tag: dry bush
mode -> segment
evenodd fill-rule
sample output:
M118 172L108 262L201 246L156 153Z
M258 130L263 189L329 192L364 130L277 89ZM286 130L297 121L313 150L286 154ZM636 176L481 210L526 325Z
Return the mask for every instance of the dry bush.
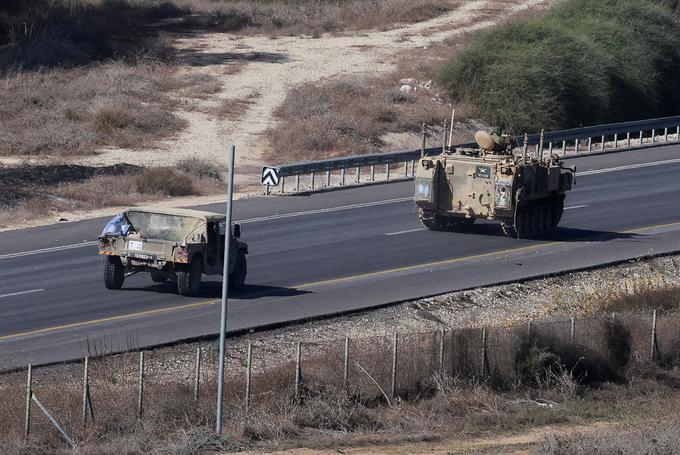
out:
M196 157L191 157L180 160L177 164L177 169L185 173L199 178L203 178L221 180L223 171L214 162L204 159Z
M0 138L0 153L7 155L48 155L65 156L90 154L103 145L114 145L139 148L151 142L176 133L185 126L185 122L171 113L179 107L170 94L177 91L190 92L195 84L205 84L205 79L187 80L176 74L174 67L156 64L133 65L112 62L84 68L33 72L21 72L6 76L0 83L4 95L0 111L0 127L5 133Z
M135 184L138 191L143 194L159 195L163 195L172 197L177 196L184 196L196 194L196 190L190 177L176 172L168 168L149 168L139 173L135 179Z

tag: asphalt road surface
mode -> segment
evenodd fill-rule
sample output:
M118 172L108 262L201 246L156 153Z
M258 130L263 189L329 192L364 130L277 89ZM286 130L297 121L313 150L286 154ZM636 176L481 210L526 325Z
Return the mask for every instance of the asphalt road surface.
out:
M576 158L568 162L577 166L577 186L567 197L565 214L557 231L542 238L515 240L503 236L497 223L479 221L462 232L430 232L420 226L411 196L412 182L391 183L308 195L246 199L235 202L234 217L242 223L243 239L249 243L247 287L229 302L228 329L234 331L265 327L478 286L566 271L680 249L680 146L663 146L650 149ZM202 296L195 298L179 297L173 283L154 284L146 273L127 278L122 291L105 290L95 241L107 219L99 219L0 233L0 369L23 367L29 362L39 364L217 334L219 329L220 277L210 277ZM223 212L223 204L200 208Z

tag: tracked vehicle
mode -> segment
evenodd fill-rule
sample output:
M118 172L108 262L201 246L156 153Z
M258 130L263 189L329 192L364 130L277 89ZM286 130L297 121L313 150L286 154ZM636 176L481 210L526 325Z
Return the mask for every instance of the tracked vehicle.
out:
M210 275L223 275L225 242L229 242L230 260L228 268L230 287L236 289L243 286L247 271L246 255L248 251L248 245L240 240L240 225L236 224L227 230L224 215L194 210L158 208L131 208L117 215L106 226L99 239L99 254L103 256L103 274L105 286L110 289L120 289L127 277L140 272L148 272L153 282L160 283L168 281L176 283L179 295L193 296L199 293L203 274Z
M571 190L574 180L575 168L566 168L556 155L543 158L542 141L535 156L527 156L527 141L525 136L523 151L517 149L514 139L497 129L490 132L478 131L475 136L478 147L450 149L437 156L425 156L419 161L415 178L415 193L414 200L418 208L421 223L430 230L456 229L462 225L472 223L477 219L495 220L501 222L502 230L507 237L519 238L537 235L551 231L557 226L563 213L565 193Z

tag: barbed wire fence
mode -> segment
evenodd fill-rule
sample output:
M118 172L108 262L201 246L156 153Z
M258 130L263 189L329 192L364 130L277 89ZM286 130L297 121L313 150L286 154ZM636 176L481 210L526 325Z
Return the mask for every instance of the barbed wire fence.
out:
M387 404L421 394L429 385L433 376L481 381L501 386L523 383L528 353L533 349L553 353L584 381L606 380L634 362L654 363L664 366L676 366L680 360L680 314L651 312L546 320L509 326L454 329L443 327L427 332L399 333L324 341L299 341L282 346L280 341L247 345L231 352L226 360L225 401L227 412L247 417L253 407L278 397L290 397L291 405L297 405L316 392L345 393L359 400L384 400ZM29 443L34 432L56 431L71 448L86 439L90 429L98 424L103 412L121 430L178 410L197 421L210 422L216 391L217 352L209 345L204 345L184 356L180 366L161 350L150 350L96 358L45 368L27 366L24 386L17 380L18 374L0 376L0 386L4 398L0 404L0 414L11 416L23 415L23 419L4 419L4 432L21 432L24 443ZM109 403L104 412L102 402Z

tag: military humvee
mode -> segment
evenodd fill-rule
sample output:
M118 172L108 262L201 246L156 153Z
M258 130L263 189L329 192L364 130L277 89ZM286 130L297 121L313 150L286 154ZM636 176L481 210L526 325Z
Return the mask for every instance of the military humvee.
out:
M565 194L572 187L575 169L564 167L556 155L543 159L542 141L536 156L528 157L525 137L524 150L515 154L513 150L515 145L509 136L496 129L490 133L479 130L475 136L479 148L460 148L434 156L424 156L419 162L415 178L415 202L418 206L420 222L430 230L453 229L467 223L472 223L477 219L499 220L506 236L517 238L539 234L555 229L563 213Z
M246 255L248 251L247 243L237 240L240 236L240 225L234 223L233 230L226 237L225 216L214 213L183 209L147 208L131 208L119 214L107 224L99 239L99 254L103 256L103 270L105 286L110 289L120 289L126 277L141 272L150 272L153 282L175 281L180 295L196 295L200 290L202 274L220 276L223 272L225 237L229 238L230 262L228 269L230 287L236 289L244 285L247 271Z

